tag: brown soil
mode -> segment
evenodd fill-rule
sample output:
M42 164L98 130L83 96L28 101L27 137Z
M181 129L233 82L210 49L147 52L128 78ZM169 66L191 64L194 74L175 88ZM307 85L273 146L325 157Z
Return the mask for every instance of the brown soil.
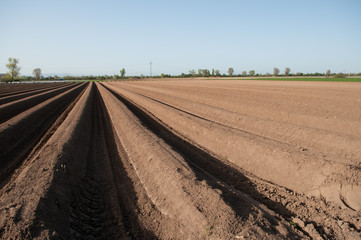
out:
M70 83L49 83L45 84L41 83L36 83L32 84L1 84L0 91L0 98L5 97L29 92L37 90L46 89L55 87L68 85Z
M253 81L223 81L148 81L39 86L0 90L0 109L3 120L0 126L1 171L0 212L0 238L6 239L243 239L361 239L360 157L361 127L360 101L361 85L354 83L279 82Z
M44 87L38 89L28 90L24 92L25 91L20 91L20 93L16 92L11 94L9 93L5 94L1 94L0 101L0 106L6 103L14 101L21 99L41 93L62 87L68 86L71 85L75 85L71 83L67 84L69 83L65 84L58 84L54 86Z
M17 100L18 99L13 99L14 101L9 102L2 105L1 104L0 113L0 124L19 114L34 106L38 105L38 104L47 100L48 99L58 95L58 94L66 91L78 85L79 84L71 84L73 85L69 85L62 87L57 87L56 89L47 91L45 92L33 94L31 96L27 97Z

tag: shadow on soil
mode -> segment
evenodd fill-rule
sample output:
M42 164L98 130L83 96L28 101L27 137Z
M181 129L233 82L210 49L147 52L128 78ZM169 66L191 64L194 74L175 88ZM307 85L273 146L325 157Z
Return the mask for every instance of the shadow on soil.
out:
M200 181L204 180L213 188L222 190L222 197L225 202L231 206L238 216L246 219L252 211L252 206L248 201L243 201L238 195L234 193L234 189L239 191L265 205L270 209L276 212L286 218L290 218L295 215L287 209L280 203L273 201L263 194L258 191L255 186L248 178L235 168L225 163L177 135L166 127L160 120L148 113L126 98L103 85L109 91L121 101L125 104L128 109L135 114L142 123L150 130L162 139L176 151L182 155L193 170L197 177ZM258 225L262 228L272 234L278 232L275 228L271 229L264 229L264 226ZM273 217L265 215L272 225L277 225ZM294 235L289 237L295 238Z
M6 150L0 152L0 181L1 185L4 185L13 172L23 161L45 134L76 98L84 89L86 85L84 85L72 93L58 104L50 104L44 107L41 112L35 115L32 115L23 121L14 127L4 131L2 136L0 136L0 146L1 150L6 149ZM15 109L18 114L20 109ZM79 85L74 85L75 87Z
M121 229L115 229L119 223L115 226L104 224L103 228L105 232L102 237L105 239L156 239L156 236L151 232L143 228L137 217L139 212L136 206L137 199L135 190L132 181L129 177L120 158L118 153L111 122L97 89L92 83L90 96L86 105L84 113L74 131L73 138L66 144L65 150L57 161L59 165L63 162L68 162L67 167L68 171L55 170L53 181L45 197L41 199L36 211L36 218L29 230L29 233L32 238L43 236L39 235L44 231L47 231L51 239L73 239L71 225L70 221L71 217L71 206L78 202L82 186L84 186L84 167L86 164L88 152L97 147L92 145L92 138L99 135L92 135L95 132L94 127L98 124L103 130L112 169L117 169L117 172L113 172L112 178L117 179L120 185L116 186L118 203L121 214ZM83 233L78 234L77 239L96 239L96 236L91 236L91 227L87 234ZM107 219L106 223L115 218L115 216L103 215L99 215L100 221ZM98 167L99 175L104 174L101 167ZM94 120L91 116L96 115L99 119ZM105 189L99 189L100 193L105 193ZM94 107L98 103L98 110ZM58 165L55 169L61 169ZM84 214L86 217L89 213Z

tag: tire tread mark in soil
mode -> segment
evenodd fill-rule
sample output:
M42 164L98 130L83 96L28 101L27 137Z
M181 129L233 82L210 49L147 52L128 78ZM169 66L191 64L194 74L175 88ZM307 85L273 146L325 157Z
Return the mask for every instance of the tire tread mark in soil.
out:
M109 157L106 146L103 126L104 125L100 111L98 95L94 89L92 96L93 100L92 107L91 130L91 135L90 143L87 154L85 170L85 175L81 182L82 182L76 194L77 200L71 204L70 213L70 232L73 239L110 239L109 232L107 230L107 226L111 225L109 216L106 216L106 209L104 198L104 188L102 176L98 171L101 171L99 161L106 161Z
M245 195L262 203L272 210L281 215L287 219L291 219L295 214L286 209L281 203L275 202L268 198L264 195L257 191L253 182L238 170L229 162L225 163L213 156L208 152L172 130L161 121L141 107L122 95L103 85L107 89L116 97L127 106L128 109L135 114L144 125L159 137L161 138L175 150L181 154L192 168L200 181L206 180L210 186L222 190L222 197L235 211L237 213L242 216L245 210L237 203L237 191L244 196ZM265 215L272 223L272 217ZM291 236L295 238L299 237Z
M87 156L85 175L82 180L82 184L77 192L77 199L71 204L70 215L70 227L71 236L75 239L127 239L130 237L149 239L156 239L152 232L148 231L142 227L137 215L139 211L134 201L134 187L131 182L126 173L122 163L126 159L120 159L124 154L118 152L115 138L110 119L106 111L104 103L96 86L93 95L92 125L91 130L91 140ZM109 188L116 193L116 203L119 211L115 211L122 216L113 216L116 214L109 205L109 194L103 190ZM110 164L111 174L104 173L104 164ZM106 180L110 181L114 184L114 188L105 185ZM121 178L121 183L114 178ZM121 186L117 186L118 182ZM120 225L117 221L121 221Z

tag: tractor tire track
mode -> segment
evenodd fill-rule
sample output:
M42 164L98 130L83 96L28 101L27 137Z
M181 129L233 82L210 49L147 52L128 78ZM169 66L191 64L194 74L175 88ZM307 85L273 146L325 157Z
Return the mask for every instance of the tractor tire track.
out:
M75 191L76 199L71 205L70 212L70 232L73 239L117 239L125 237L125 229L118 229L118 231L122 231L122 233L111 231L112 221L111 212L107 209L105 197L107 197L104 189L106 189L104 167L105 169L105 164L110 162L110 155L107 148L105 132L105 124L100 102L98 91L94 90L92 95L93 101L91 124L90 144L86 158L85 175L81 180L81 184L78 190Z

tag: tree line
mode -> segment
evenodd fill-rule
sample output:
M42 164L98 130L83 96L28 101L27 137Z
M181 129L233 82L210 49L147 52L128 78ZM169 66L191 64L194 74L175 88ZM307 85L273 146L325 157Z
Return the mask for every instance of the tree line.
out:
M110 76L106 75L98 76L82 76L78 77L70 76L60 77L56 75L52 76L44 77L42 75L42 69L38 68L33 69L33 76L20 76L20 72L21 68L19 65L19 59L13 58L8 58L8 62L6 65L7 70L8 68L8 73L1 75L0 73L0 82L11 83L15 81L30 81L34 80L38 81L43 80L99 80L112 79L110 78L117 79L121 79L125 78L125 75L126 71L123 67L120 71L120 75L116 75Z
M189 74L182 74L178 76L173 77L255 77L269 77L298 76L315 76L336 77L357 76L361 76L361 73L355 74L357 73L351 73L347 74L343 73L331 73L331 70L327 70L325 73L318 73L320 72L312 73L300 73L302 72L291 73L291 69L288 67L285 68L283 73L281 73L280 69L276 67L273 69L272 74L268 72L264 74L260 73L256 73L256 70L243 71L240 73L236 74L234 69L231 66L226 73L221 74L219 70L212 69L211 74L208 69L198 69L198 72L193 69L189 71Z
M25 77L20 77L20 72L21 68L19 65L19 59L13 58L8 58L8 62L6 65L7 70L8 68L8 72L3 76L2 76L0 80L3 82L8 83L10 82L11 83L16 80L27 80L23 78ZM30 79L40 80L41 78L41 69L39 68L35 68L33 71L33 75L34 77Z
M2 82L9 83L9 82L25 80L29 81L34 80L62 80L60 79L69 80L95 80L118 79L128 79L157 78L183 78L206 77L266 77L301 76L316 76L335 77L340 78L348 76L361 76L361 73L356 74L354 73L347 74L343 73L331 73L331 70L328 70L324 73L307 73L305 74L300 72L292 73L290 68L286 67L282 74L279 68L275 67L272 73L266 73L264 74L258 73L257 74L255 70L243 71L240 73L236 74L234 69L231 67L229 67L227 73L222 73L217 69L208 70L210 69L197 69L199 70L192 69L187 73L182 73L179 75L172 75L163 73L159 75L151 76L146 76L142 75L138 76L125 76L126 72L125 68L122 68L119 73L121 74L108 75L92 76L94 75L82 76L77 77L71 76L59 77L55 75L53 76L43 77L41 68L35 68L33 71L33 76L20 76L20 72L21 68L19 65L19 59L13 58L9 58L6 67L9 71L4 75L0 76Z

